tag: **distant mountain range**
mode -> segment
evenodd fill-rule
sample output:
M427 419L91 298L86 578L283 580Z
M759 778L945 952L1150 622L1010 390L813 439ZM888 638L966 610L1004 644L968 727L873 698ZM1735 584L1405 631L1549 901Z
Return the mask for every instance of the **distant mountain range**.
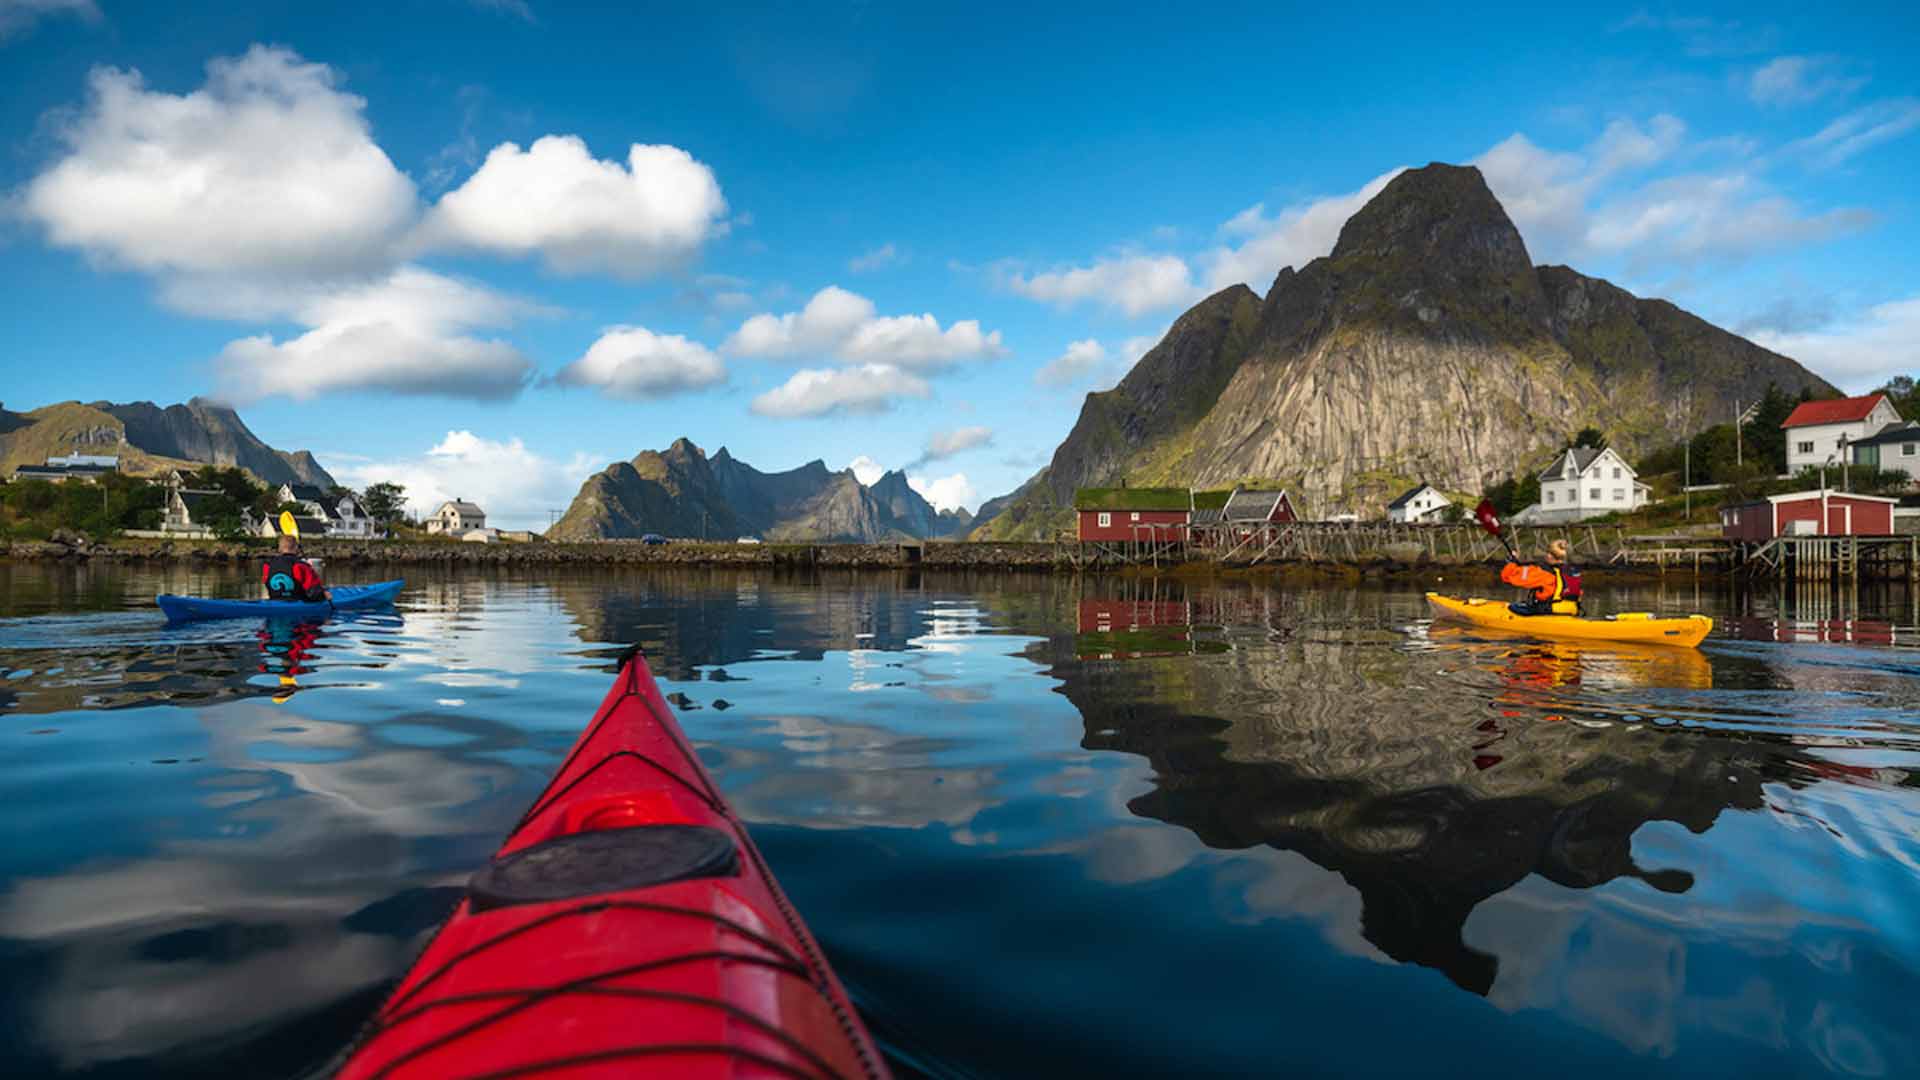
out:
M1453 492L1476 492L1504 477L1537 466L1578 429L1597 426L1623 451L1637 454L1731 417L1733 402L1757 400L1771 382L1787 392L1833 393L1832 386L1791 359L1760 347L1661 300L1644 299L1563 266L1534 266L1517 229L1476 168L1434 164L1400 174L1346 222L1331 255L1280 272L1264 299L1242 284L1226 288L1184 313L1114 389L1088 395L1078 420L1047 466L1015 491L981 505L975 539L1047 537L1070 523L1073 494L1080 487L1165 484L1220 488L1243 482L1291 489L1307 514L1347 510L1371 514L1420 480Z
M292 452L273 449L254 435L231 407L196 397L183 405L158 406L152 403L64 402L17 414L0 407L0 470L9 473L21 465L41 465L48 457L76 453L120 456L123 472L156 475L172 468L194 468L206 464L242 467L268 486L291 482L330 488L337 484L306 449Z
M967 511L936 512L899 471L887 472L870 486L861 484L851 470L831 471L819 459L786 472L766 473L737 460L724 447L711 457L684 437L664 451L644 450L629 462L616 462L588 479L548 536L556 541L636 538L652 532L666 537L725 540L751 536L771 541L825 541L870 542L964 536L974 519Z

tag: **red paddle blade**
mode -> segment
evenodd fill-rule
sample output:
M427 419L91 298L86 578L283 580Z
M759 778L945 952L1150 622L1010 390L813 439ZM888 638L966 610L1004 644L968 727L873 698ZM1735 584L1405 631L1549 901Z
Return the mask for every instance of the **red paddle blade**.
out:
M1502 529L1502 524L1493 505L1489 499L1483 499L1475 509L1474 516L1483 529L1495 536L1501 535Z

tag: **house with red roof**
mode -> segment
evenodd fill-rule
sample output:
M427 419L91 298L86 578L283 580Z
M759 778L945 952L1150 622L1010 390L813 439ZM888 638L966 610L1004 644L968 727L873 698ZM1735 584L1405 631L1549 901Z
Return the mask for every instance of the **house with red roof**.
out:
M1826 464L1838 465L1849 461L1848 445L1876 434L1889 426L1901 423L1902 418L1885 394L1875 393L1864 396L1801 402L1781 425L1787 434L1787 472L1792 473Z

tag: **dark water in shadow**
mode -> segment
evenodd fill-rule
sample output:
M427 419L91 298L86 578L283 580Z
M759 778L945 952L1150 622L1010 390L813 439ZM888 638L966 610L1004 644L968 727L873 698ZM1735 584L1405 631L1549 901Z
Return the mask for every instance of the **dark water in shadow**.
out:
M1544 644L1432 625L1418 592L1004 576L783 577L725 572L414 576L398 607L308 625L241 620L168 628L149 605L156 590L245 596L249 583L231 572L0 565L0 971L0 1059L9 1075L298 1075L327 1060L372 1007L541 785L605 690L618 646L640 641L690 732L901 1069L947 1075L1620 1075L1915 1075L1920 1054L1910 1015L1920 967L1920 663L1914 599L1902 593L1788 600L1647 587L1599 593L1601 607L1707 611L1726 624L1702 651Z

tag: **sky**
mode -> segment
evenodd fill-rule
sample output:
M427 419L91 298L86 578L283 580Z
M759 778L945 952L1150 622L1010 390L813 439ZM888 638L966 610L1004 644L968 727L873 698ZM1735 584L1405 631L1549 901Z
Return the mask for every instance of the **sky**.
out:
M772 472L819 459L869 479L898 468L937 506L975 508L1043 467L1091 391L1110 387L1193 302L1237 282L1264 294L1277 271L1328 253L1344 220L1401 169L1438 161L1478 164L1540 263L1562 263L1678 305L1796 358L1848 391L1920 369L1920 8L1766 4L1583 11L1536 4L1465 14L1444 6L783 5L589 5L530 0L392 0L378 5L117 3L112 0L0 0L0 403L19 410L65 400L226 400L272 446L311 449L342 483L403 482L419 511L455 494L482 502L497 525L543 528L595 470L682 437Z

